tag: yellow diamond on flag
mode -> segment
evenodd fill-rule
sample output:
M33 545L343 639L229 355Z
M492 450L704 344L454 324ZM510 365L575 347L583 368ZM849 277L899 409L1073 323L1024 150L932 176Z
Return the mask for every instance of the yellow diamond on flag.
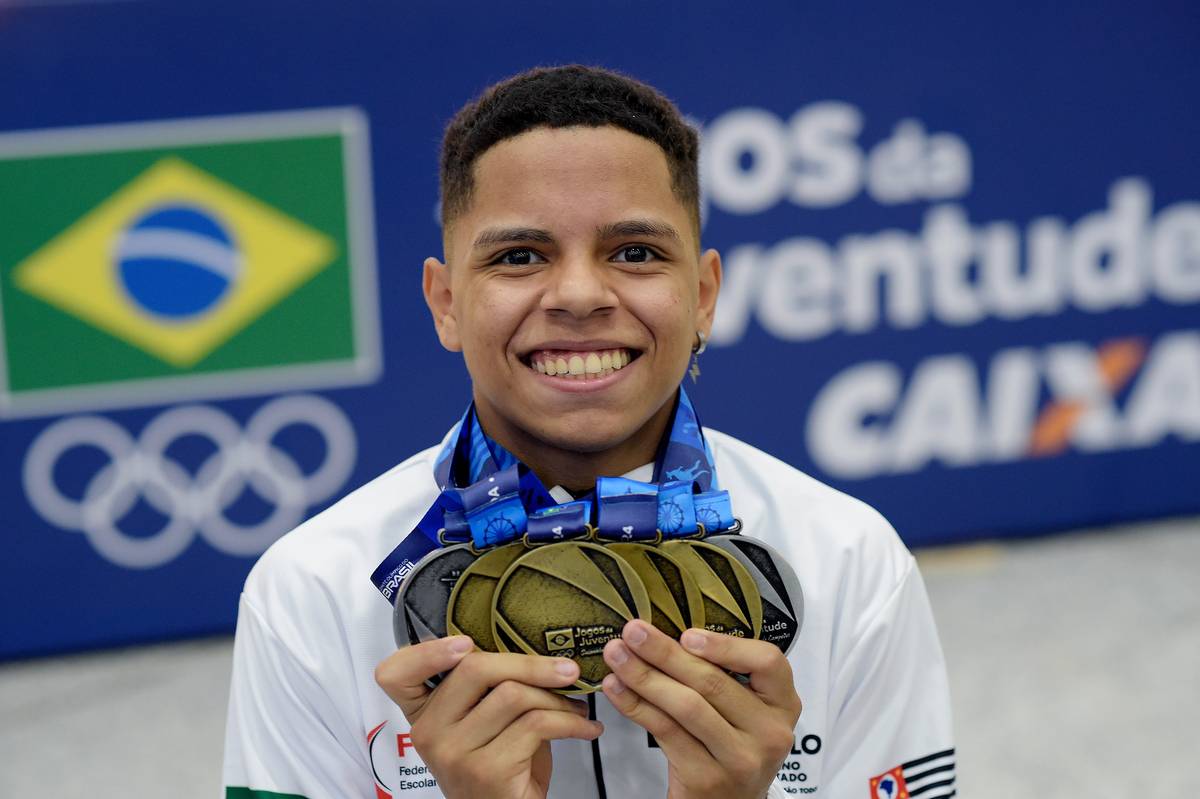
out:
M335 260L338 248L331 238L175 156L164 157L18 265L13 276L17 286L64 311L131 344L182 370L195 364Z

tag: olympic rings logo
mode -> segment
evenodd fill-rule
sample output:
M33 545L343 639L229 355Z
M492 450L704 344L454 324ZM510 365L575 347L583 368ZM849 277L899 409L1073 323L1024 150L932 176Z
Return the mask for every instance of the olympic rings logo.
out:
M171 562L191 544L197 532L216 549L232 556L255 556L303 520L307 508L333 496L349 478L358 455L354 428L340 408L318 395L293 395L277 398L258 409L243 428L225 412L208 405L179 406L159 414L144 429L136 441L123 427L104 417L91 415L66 418L45 429L28 449L23 468L23 487L32 506L47 521L63 529L85 533L95 550L111 562L128 568L147 569ZM63 494L55 480L55 468L64 454L77 447L97 447L110 460L90 478L79 501ZM310 474L306 474L291 456L272 441L291 424L313 427L325 439L325 460ZM145 537L125 534L117 525L141 498L169 520L159 531ZM245 525L230 521L224 513L248 487L274 506L268 516L257 524ZM165 453L176 440L198 434L216 447L193 473Z

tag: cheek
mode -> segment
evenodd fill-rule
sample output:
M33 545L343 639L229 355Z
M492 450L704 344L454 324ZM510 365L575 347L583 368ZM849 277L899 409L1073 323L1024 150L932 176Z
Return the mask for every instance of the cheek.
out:
M656 337L661 341L668 342L678 339L689 340L695 328L696 301L685 294L675 291L658 294L644 294L636 300L638 313L656 333Z
M516 304L502 294L483 292L476 292L463 303L460 310L459 321L460 328L464 330L464 336L478 342L492 341L507 337L518 315Z

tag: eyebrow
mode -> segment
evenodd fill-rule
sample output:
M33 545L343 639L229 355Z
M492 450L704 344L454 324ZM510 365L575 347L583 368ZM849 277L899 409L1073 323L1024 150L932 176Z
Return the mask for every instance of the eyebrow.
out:
M673 226L663 221L654 219L636 219L616 222L600 226L597 230L598 237L602 240L617 238L641 236L670 239L682 245L684 240ZM556 240L550 232L542 229L526 227L494 227L482 231L473 242L473 249L487 249L501 244L514 243L553 244Z
M484 249L505 243L523 243L552 244L555 240L552 234L546 230L524 227L497 227L484 230L478 235L473 244L474 249Z
M614 238L646 236L650 237L671 239L680 244L685 243L677 230L671 225L663 221L654 219L638 219L612 223L600 226L597 232L602 240Z

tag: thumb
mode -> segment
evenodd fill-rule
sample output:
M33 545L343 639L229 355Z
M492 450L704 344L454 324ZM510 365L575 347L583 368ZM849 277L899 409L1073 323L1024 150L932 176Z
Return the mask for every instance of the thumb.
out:
M432 690L425 682L436 675L451 669L476 647L470 637L461 635L427 641L400 649L379 664L375 671L376 682L400 708L411 723L425 705Z

